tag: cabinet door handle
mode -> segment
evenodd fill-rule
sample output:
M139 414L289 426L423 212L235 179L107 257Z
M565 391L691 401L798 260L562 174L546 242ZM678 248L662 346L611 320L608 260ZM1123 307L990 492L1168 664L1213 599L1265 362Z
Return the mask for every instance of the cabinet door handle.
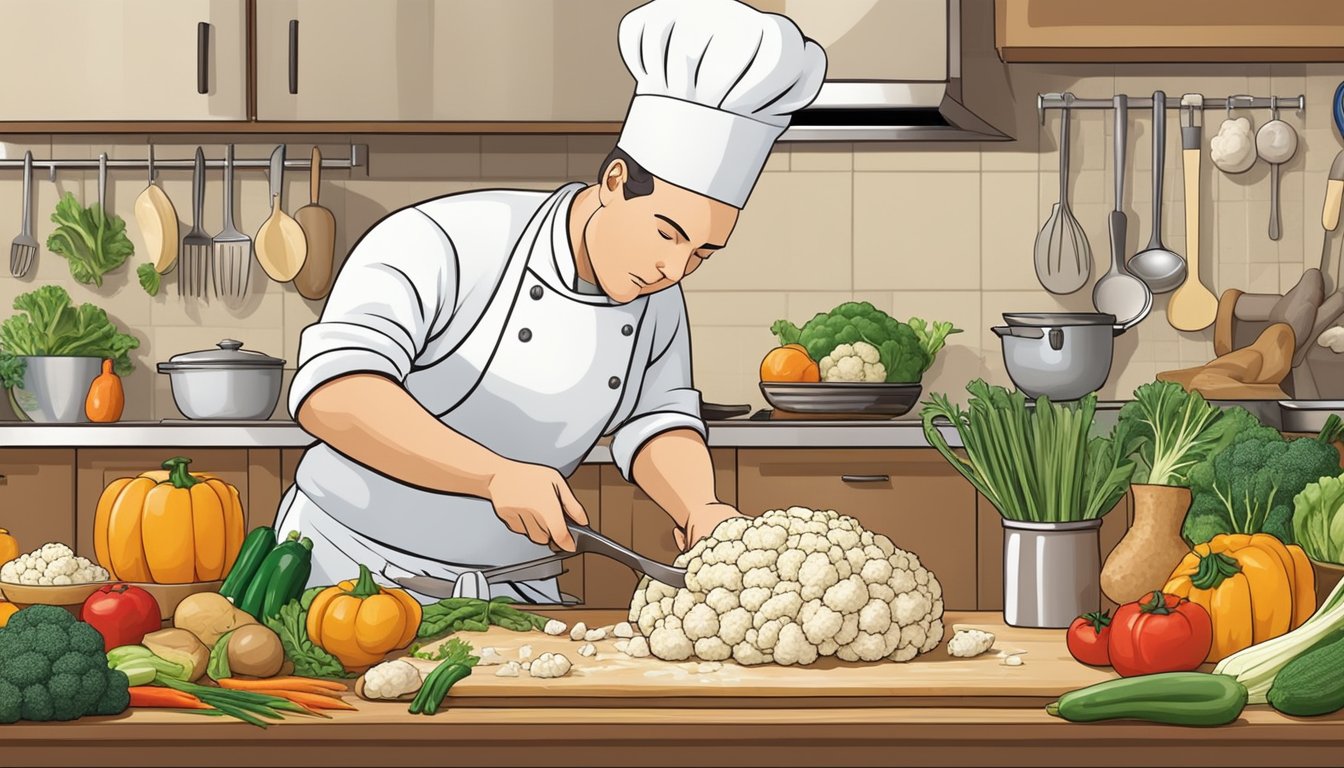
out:
M848 483L872 483L887 482L891 479L889 475L881 474L883 475L842 475L842 481Z
M288 85L290 94L298 94L298 33L299 23L297 19L291 19L289 23L288 72Z
M208 93L209 87L209 52L210 24L206 22L199 22L197 40L197 92L202 95Z
M3 474L0 474L0 485L6 485L7 483L7 476Z

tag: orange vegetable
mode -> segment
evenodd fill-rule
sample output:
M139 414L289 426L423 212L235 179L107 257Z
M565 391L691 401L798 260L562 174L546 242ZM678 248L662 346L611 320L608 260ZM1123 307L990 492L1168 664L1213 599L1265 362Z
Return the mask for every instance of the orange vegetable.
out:
M134 708L166 708L189 709L214 709L192 694L170 688L155 686L133 686L128 689L130 696L130 706Z
M113 371L113 360L104 360L102 364L102 373L94 379L87 394L85 408L86 415L91 421L104 423L119 421L125 405L124 390L120 379Z
M4 528L0 528L0 564L16 559L20 553L19 545L16 539Z
M320 693L337 697L348 690L343 683L316 678L300 677L277 677L254 680L230 677L217 681L220 687L238 690L261 691L280 689L299 692Z
M817 363L811 360L803 346L796 344L791 344L771 350L762 361L760 371L761 381L770 382L820 382L820 375Z
M19 608L11 602L0 601L0 629L5 626L12 615L18 612Z
M382 588L375 583L367 566L361 565L358 581L348 580L320 592L310 604L306 627L310 640L338 659L346 669L352 671L368 667L382 659L388 652L407 646L415 636L422 616L422 609L418 602L403 590Z
M253 692L274 696L286 699L311 710L348 710L353 711L357 708L338 698L310 692L271 688L253 688Z
M113 580L172 584L219 580L229 571L240 550L245 531L244 513L237 488L215 477L186 470L190 460L178 457L163 462L164 471L146 472L135 478L120 478L109 483L99 499L94 519L94 544L97 561L107 568Z

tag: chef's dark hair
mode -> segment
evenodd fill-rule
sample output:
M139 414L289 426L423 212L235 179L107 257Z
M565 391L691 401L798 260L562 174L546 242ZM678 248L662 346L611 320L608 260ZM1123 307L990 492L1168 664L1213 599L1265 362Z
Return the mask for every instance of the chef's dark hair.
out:
M603 182L608 168L615 160L621 160L626 166L628 175L624 188L624 196L627 200L652 194L654 187L653 176L627 153L618 147L613 149L604 161L599 171L599 183Z

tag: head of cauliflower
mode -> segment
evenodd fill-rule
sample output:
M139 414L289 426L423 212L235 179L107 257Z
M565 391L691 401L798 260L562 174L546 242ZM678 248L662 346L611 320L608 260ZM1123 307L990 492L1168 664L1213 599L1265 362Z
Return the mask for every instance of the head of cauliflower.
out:
M819 362L819 372L824 382L885 382L887 372L881 360L878 348L866 342L859 341L852 344L840 344Z
M864 530L855 519L832 512L793 506L754 518L733 518L720 523L711 534L677 559L676 565L687 568L686 588L677 589L644 577L633 597L628 618L647 639L652 656L676 662L694 657L706 661L734 660L741 664L809 664L826 655L849 661L907 661L936 647L942 639L942 587L915 555L897 548L887 537Z

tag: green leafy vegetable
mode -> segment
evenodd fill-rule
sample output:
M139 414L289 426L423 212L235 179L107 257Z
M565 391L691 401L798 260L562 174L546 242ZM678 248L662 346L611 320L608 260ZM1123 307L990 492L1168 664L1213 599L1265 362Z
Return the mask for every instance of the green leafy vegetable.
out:
M141 264L137 269L137 273L141 287L151 296L156 296L160 289L161 281L161 277L152 263L145 262Z
M838 306L829 313L818 313L801 328L786 320L776 321L771 328L782 344L802 344L812 359L818 361L830 354L837 346L862 341L879 349L880 359L887 373L886 381L894 383L917 383L932 363L946 336L959 331L949 323L935 323L931 326L916 317L908 324L896 320L867 302L848 302Z
M547 622L546 618L512 607L512 599L505 597L497 597L488 601L474 598L448 598L424 607L421 623L416 635L423 638L450 632L465 631L485 631L491 626L497 626L514 631L525 632L543 629Z
M443 660L424 680L421 688L408 708L411 714L433 715L438 710L450 689L455 683L469 676L479 660L478 656L471 655L472 646L457 638L452 638L438 649L437 657Z
M102 309L90 303L74 306L67 291L58 285L44 285L35 290L15 297L13 308L21 313L12 316L0 324L0 376L5 387L22 387L24 362L13 358L28 356L90 356L113 360L115 373L124 377L134 369L128 353L140 346L135 337L120 332Z
M84 208L71 193L66 193L58 203L51 219L57 227L48 238L46 245L49 250L67 259L72 276L78 283L101 286L105 274L122 265L134 252L134 246L126 235L126 222L116 214L109 215L100 205Z
M1323 478L1306 486L1294 499L1293 531L1296 541L1312 559L1327 563L1344 564L1344 477L1335 476Z
M1156 485L1187 486L1190 468L1222 448L1237 434L1258 423L1252 415L1240 408L1225 410L1209 404L1198 392L1188 393L1178 384L1171 382L1152 382L1138 387L1134 392L1134 399L1120 410L1120 421L1127 424L1137 438L1139 462L1134 481Z
M971 395L967 410L950 402L945 395L934 393L921 412L926 439L1009 520L1032 522L1070 522L1095 519L1107 514L1123 496L1135 468L1131 456L1138 443L1128 424L1119 424L1109 437L1091 436L1097 400L1093 393L1074 404L1059 404L1040 397L1032 408L1023 394L977 380L966 386ZM954 454L939 429L939 419L950 422L961 438L966 457Z
M1268 533L1288 544L1294 543L1294 498L1312 482L1340 474L1340 455L1333 445L1312 437L1287 440L1273 428L1253 426L1233 435L1230 445L1190 469L1189 480L1193 498L1183 526L1183 536L1193 547L1223 533Z
M222 634L210 652L207 667L207 675L212 679L218 681L232 676L228 655L228 646L233 630Z
M339 660L311 641L306 630L307 608L315 597L323 588L319 587L308 590L299 598L290 601L281 608L278 615L264 619L265 624L279 635L286 656L294 665L294 673L300 676L334 678L348 678L356 676L345 670Z

